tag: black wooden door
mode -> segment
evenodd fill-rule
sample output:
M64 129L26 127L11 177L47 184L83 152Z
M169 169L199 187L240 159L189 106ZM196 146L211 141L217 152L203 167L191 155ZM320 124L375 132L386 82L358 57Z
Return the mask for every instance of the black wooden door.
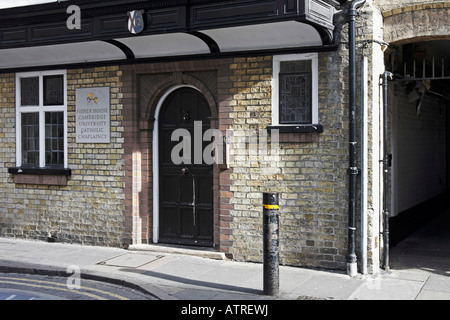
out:
M176 90L167 97L161 109L159 120L159 135L160 175L159 179L160 209L159 242L164 243L169 243L202 246L213 246L213 195L212 165L207 165L200 154L208 143L202 141L203 133L210 128L210 109L203 95L197 90L190 88L182 88ZM180 143L184 146L190 146L190 154L187 148L175 153L175 157L182 157L184 161L178 165L179 160L175 159L173 150L179 150ZM176 129L180 129L184 136L172 142L172 135Z

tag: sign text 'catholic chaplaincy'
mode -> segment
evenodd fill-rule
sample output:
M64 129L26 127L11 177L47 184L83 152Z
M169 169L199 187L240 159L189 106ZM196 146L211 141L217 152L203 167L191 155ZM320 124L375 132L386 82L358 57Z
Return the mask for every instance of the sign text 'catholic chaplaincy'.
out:
M109 87L99 87L95 88L84 88L76 90L76 143L110 143L110 92Z

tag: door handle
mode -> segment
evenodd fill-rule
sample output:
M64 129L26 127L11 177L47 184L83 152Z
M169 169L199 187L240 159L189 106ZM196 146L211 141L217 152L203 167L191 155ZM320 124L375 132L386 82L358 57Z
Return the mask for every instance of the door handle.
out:
M183 176L184 175L185 176L189 174L190 172L188 168L182 168L181 172Z

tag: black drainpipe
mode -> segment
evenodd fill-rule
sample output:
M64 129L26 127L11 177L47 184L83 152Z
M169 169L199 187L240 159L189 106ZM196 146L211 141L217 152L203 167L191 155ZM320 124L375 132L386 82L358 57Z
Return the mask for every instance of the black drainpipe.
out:
M349 164L350 166L348 171L349 177L349 192L348 237L347 274L354 278L357 274L357 259L355 251L356 241L356 194L357 190L356 186L357 182L357 177L360 171L357 165L357 137L356 104L356 29L355 22L357 14L357 9L361 7L367 0L356 0L351 2L349 12L349 75L350 79L349 94L349 101L350 105L349 116Z
M382 76L383 96L384 114L383 125L384 147L383 170L383 216L384 220L383 231L383 257L382 268L385 270L389 270L389 221L390 215L388 203L389 183L389 173L392 162L392 154L388 154L388 84L389 80L393 80L393 75L390 71L385 71Z

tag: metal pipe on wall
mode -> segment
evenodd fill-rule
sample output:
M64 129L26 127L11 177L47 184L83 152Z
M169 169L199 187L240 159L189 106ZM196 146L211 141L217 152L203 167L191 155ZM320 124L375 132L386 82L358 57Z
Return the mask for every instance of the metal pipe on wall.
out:
M367 274L368 272L368 212L367 200L368 188L368 150L365 142L368 141L368 94L368 58L364 56L362 59L361 76L361 148L362 152L361 159L361 170L362 174L361 181L361 274Z
M356 96L356 27L355 22L357 14L357 9L361 7L367 0L357 0L350 3L349 16L349 76L350 80L349 93L349 101L350 105L349 116L349 167L348 171L349 177L349 202L348 225L348 244L347 267L347 274L354 278L357 274L356 238L356 215L357 177L359 174L359 170L357 166L357 145Z
M393 75L390 71L385 71L382 76L383 96L383 107L384 105L383 114L383 123L384 154L383 161L383 221L384 219L383 228L383 256L382 267L385 271L389 269L389 220L390 216L388 199L389 187L389 178L390 170L392 159L392 155L388 151L388 84L389 80L393 80Z

